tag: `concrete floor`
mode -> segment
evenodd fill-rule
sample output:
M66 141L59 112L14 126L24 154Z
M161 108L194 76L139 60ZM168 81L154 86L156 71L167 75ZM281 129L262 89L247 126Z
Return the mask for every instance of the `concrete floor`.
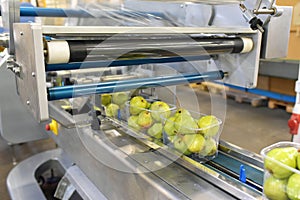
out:
M223 131L221 135L221 139L225 140L241 147L257 153L259 153L262 148L276 142L291 139L291 137L288 133L287 121L291 115L282 109L271 110L266 107L261 107L255 108L248 104L240 104L230 99L226 102L218 95L210 95L206 92L201 91L197 89L189 89L185 86L181 86L178 91L178 97L184 100L184 106L188 109L195 110L195 102L199 102L199 106L202 113L210 113L211 109L211 99L213 102L213 108L217 114L223 115L225 116ZM0 138L0 200L9 200L9 198L6 187L6 176L13 167L13 158L15 157L18 162L29 157L30 156L46 150L55 148L55 143L50 139L31 142L20 145L15 145L12 150L2 138ZM196 94L194 98L190 97L192 93ZM222 112L223 108L226 113Z

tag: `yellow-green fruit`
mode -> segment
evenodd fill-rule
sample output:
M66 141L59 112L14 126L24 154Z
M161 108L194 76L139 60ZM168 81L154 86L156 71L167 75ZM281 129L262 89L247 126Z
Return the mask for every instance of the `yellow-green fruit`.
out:
M138 122L138 116L133 116L135 115L131 116L130 116L127 121L129 127L133 128L134 130L138 131L142 128L138 125L137 120Z
M271 176L264 181L264 184L263 189L264 193L269 200L288 200L288 197L286 191L287 179L276 179L275 177Z
M106 109L106 116L111 117L116 117L118 114L119 106L115 104L112 103L108 105Z
M295 173L289 177L287 185L287 191L288 197L292 200L300 200L300 174Z
M191 150L190 152L188 148L183 154L187 156L188 156L192 154Z
M298 153L296 148L292 147L278 147L280 148L275 148L270 151L266 154L266 158L264 162L264 165L267 170L276 178L282 179L287 178L293 173L293 172L277 163L276 162L276 161L288 166L292 168L296 168L296 161ZM275 162L272 160L276 160Z
M148 102L146 108L147 109L149 109L151 106L151 104L152 103Z
M174 148L181 153L183 153L183 154L187 152L188 152L188 147L185 143L180 137L176 137L176 139L174 141Z
M192 135L185 135L183 136L183 140L188 147L188 150L193 153L198 153L203 149L205 145L205 141L204 137L200 134L194 134Z
M217 146L216 141L212 138L207 138L205 141L205 145L203 149L200 151L200 155L205 156L211 156L216 154L217 150Z
M201 130L199 131L206 137L211 137L215 136L218 132L219 128L219 122L217 118L215 116L211 115L201 117L198 121L198 125Z
M153 139L153 143L154 143L160 146L163 146L163 142L162 144L161 139Z
M101 101L102 105L106 106L110 104L112 100L112 96L109 94L102 94L101 97Z
M169 105L164 102L160 101L157 101L153 103L152 104L150 108L152 117L153 117L153 119L159 122L161 121L161 118L166 119L171 115L171 113Z
M168 136L172 136L176 135L177 131L174 126L174 122L176 118L175 117L171 117L167 119L164 126L164 131Z
M185 114L181 114L177 116L174 122L174 126L178 133L185 134L193 134L197 133L198 126L196 122L195 121L192 116Z
M112 94L112 99L113 103L114 103L120 106L123 106L128 99L129 97L128 98L128 93L124 92L117 92Z
M142 127L143 128L148 128L152 125L153 121L152 116L151 118L151 113L148 111L143 111L139 114L138 118L138 122L137 120L138 125Z
M177 138L176 135L172 135L174 136L168 136L168 140L172 143L174 143L175 139Z
M143 97L139 96L137 96L133 97L130 101L130 113L133 115L137 115L144 110L145 110L148 104L148 103Z
M190 112L187 110L183 108L178 108L180 109L177 109L176 113L173 115L176 117L182 114L186 115L190 115L191 116Z
M161 123L157 123L153 124L148 130L147 133L148 135L157 139L161 139L162 137L162 135L163 127Z
M300 153L298 149L297 162L297 167L300 171Z

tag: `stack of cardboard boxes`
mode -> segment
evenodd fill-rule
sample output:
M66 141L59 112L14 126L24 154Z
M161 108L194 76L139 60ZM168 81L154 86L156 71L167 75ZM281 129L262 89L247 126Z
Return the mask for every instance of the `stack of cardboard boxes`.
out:
M299 33L300 25L300 0L277 0L276 3L277 5L284 6L293 6L294 8L294 12L292 22L291 30L290 34L289 49L287 59L298 60L300 60L300 31Z
M300 19L300 0L277 0L276 3L279 6L292 6L294 7L294 11L291 28L290 35L288 54L286 58L283 59L294 60L299 60L300 63L300 22L298 22L298 16ZM259 75L258 80L257 88L286 95L288 95L295 96L296 94L294 90L295 88L295 80L277 77L267 76L263 76Z

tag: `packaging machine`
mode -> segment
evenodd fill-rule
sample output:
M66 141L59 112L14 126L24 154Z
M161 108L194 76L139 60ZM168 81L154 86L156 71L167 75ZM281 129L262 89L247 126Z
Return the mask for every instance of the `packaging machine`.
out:
M233 1L220 0L208 1L196 0L192 3L130 0L124 2L122 10L97 10L88 7L84 10L52 10L32 8L19 8L15 1L7 0L1 6L2 16L6 18L9 35L7 68L13 72L16 80L17 92L23 104L39 124L46 125L49 134L61 148L34 156L18 164L9 174L7 184L12 199L50 199L45 189L47 185L55 185L55 197L59 199L221 199L262 199L263 164L260 156L225 141L220 141L218 157L201 164L197 159L182 155L166 145L158 144L141 136L119 122L105 116L101 103L100 94L128 91L184 107L184 99L176 97L176 85L202 82L212 80L249 88L256 86L259 63L260 58L284 57L286 54L292 8L275 6L274 1ZM77 26L47 26L36 23L17 23L20 15L63 17L86 17L88 22L79 19ZM120 26L102 26L108 19L123 22ZM145 26L132 25L135 16L148 22ZM223 109L211 112L224 120L226 103ZM32 139L44 137L45 133L40 131L40 137L35 135ZM7 133L2 131L3 138L8 138ZM247 176L243 177L241 171L246 171ZM17 136L22 137L22 133L16 132ZM92 25L89 20L94 16ZM196 103L196 111L200 106Z

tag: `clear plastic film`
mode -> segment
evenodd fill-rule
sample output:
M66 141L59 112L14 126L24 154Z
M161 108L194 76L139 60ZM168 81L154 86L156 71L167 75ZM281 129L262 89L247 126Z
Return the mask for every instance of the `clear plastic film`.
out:
M218 5L223 4L238 4L244 1L245 0L187 0L189 1L181 0L166 0L168 1L164 0L142 0L145 1L150 1L167 2L172 2L183 3L187 2L200 3L207 4L211 4L215 5L214 4Z
M86 4L78 4L75 8L85 12L94 17L95 18L69 18L67 25L94 26L178 26L183 25L178 22L176 22L165 14L160 12L143 12L131 10L123 7L122 5L118 4L92 3Z

